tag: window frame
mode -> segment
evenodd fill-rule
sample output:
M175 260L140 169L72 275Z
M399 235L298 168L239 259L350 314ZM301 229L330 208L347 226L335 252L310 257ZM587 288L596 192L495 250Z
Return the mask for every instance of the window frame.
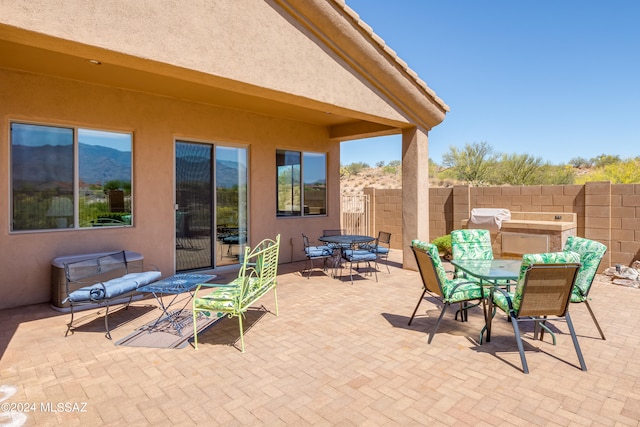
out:
M9 119L8 124L8 183L9 187L8 224L9 234L17 234L51 232L130 228L134 226L135 219L133 214L134 210L134 135L133 131L107 129L96 127L83 126L60 123L51 123ZM14 197L14 146L13 129L14 125L35 126L68 130L72 131L72 172L72 192L73 214L72 218L73 226L63 227L23 229L14 229L15 202ZM130 158L130 165L129 180L130 188L129 203L130 209L126 211L130 216L130 223L102 223L97 221L90 226L83 226L80 222L81 215L80 208L80 202L82 198L80 184L80 144L79 135L80 131L84 131L116 134L129 136ZM106 201L108 196L104 195Z
M327 184L327 178L328 174L327 165L328 152L316 151L309 151L286 149L276 149L276 218L297 218L327 216L328 209ZM316 213L310 213L306 201L305 163L309 163L309 160L304 161L306 156L317 156L322 156L323 162L324 197L323 204L321 208L322 212ZM290 211L280 209L280 196L281 192L280 183L280 168L283 166L291 166L293 174L296 165L300 166L299 167L297 183L292 175L292 193L291 199L296 201L297 206L291 204L292 208ZM286 159L288 155L297 155L300 163L288 165L285 160L284 164L279 164L279 157ZM299 201L294 199L296 199L294 186L299 189ZM295 207L299 208L296 210L292 209Z

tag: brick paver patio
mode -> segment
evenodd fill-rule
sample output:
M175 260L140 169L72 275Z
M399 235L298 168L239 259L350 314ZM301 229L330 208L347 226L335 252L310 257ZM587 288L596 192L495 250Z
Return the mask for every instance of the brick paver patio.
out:
M281 316L249 314L250 328L245 336L246 354L231 346L238 337L237 319L221 321L201 336L201 348L197 351L190 347L174 350L114 346L115 342L158 315L152 299L135 302L130 310L113 313L113 342L104 338L102 319L93 320L68 337L64 337L68 315L55 312L46 304L0 311L0 396L3 413L9 406L31 409L11 422L6 414L0 415L0 425L114 425L222 425L229 426L260 425L479 425L638 426L640 422L640 290L599 282L594 285L592 306L608 339L602 341L584 306L573 306L571 312L588 369L582 373L565 324L555 323L559 343L531 341L531 329L525 329L525 347L531 374L523 375L512 329L502 313L497 314L491 343L478 345L478 333L483 324L481 308L471 310L468 323L454 322L451 309L430 346L426 340L440 310L432 301L424 302L411 327L406 324L421 292L419 273L398 268L400 252L391 252L391 274L382 269L377 283L370 277L341 282L316 273L308 280L298 273L303 263L281 265L278 292ZM269 294L262 303L273 310L273 298Z

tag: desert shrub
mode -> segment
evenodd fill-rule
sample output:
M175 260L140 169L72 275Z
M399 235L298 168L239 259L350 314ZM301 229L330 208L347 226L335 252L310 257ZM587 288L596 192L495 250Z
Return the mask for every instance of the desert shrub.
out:
M440 254L445 257L450 257L452 253L451 234L441 236L437 237L430 242L437 247Z

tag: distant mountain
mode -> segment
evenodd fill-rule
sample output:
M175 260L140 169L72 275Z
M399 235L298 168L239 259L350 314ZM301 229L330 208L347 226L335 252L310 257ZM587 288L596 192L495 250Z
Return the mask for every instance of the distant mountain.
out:
M62 183L73 183L73 174L72 147L47 145L35 147L16 145L12 147L12 170L14 185L26 184L42 188L47 187L58 186ZM131 153L119 151L108 147L79 143L79 156L80 180L85 184L104 184L109 181L114 180L131 181ZM177 158L178 179L185 181L206 182L210 180L210 170L209 161L195 156ZM245 166L232 161L221 161L216 162L217 187L230 188L237 185L237 169Z
M177 179L180 181L187 181L201 183L210 181L210 163L208 159L203 159L196 156L185 156L176 159L177 173ZM226 188L231 188L237 185L238 174L237 173L238 168L243 167L236 162L230 161L216 161L216 183L217 187Z
M17 145L12 147L12 172L14 183L26 183L40 187L45 187L73 181L73 173L72 146L55 146L47 145L34 147ZM117 150L102 146L90 145L79 143L79 156L80 180L87 184L103 184L112 180L131 181L131 153Z
M102 146L84 144L79 143L79 158L80 180L88 184L103 184L112 180L119 180L127 182L131 182L132 167L132 156L131 152L120 151Z

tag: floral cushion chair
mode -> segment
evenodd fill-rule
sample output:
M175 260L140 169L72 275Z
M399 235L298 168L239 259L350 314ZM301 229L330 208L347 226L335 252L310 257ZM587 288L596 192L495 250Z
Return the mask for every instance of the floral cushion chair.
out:
M408 323L410 325L427 291L440 298L444 304L439 317L429 337L428 342L430 344L440 324L444 314L449 305L457 303L461 303L461 310L465 312L467 308L466 301L481 300L484 305L483 288L477 280L469 278L458 278L448 279L446 271L441 261L437 247L432 244L418 240L413 240L411 246L416 259L423 284L423 291L421 296Z
M459 229L454 230L450 233L451 237L452 259L457 260L492 260L494 259L490 233L487 229ZM464 278L469 276L456 268L454 276ZM509 282L503 284L508 286ZM457 319L457 311L455 317Z
M490 234L489 230L483 229L461 229L451 231L452 255L453 259L485 259L490 260L494 258L493 253Z
M568 306L580 266L578 253L565 251L560 252L524 255L518 281L513 292L509 292L503 288L498 286L493 287L491 294L493 307L498 307L508 315L511 322L519 351L524 373L529 373L519 328L519 322L526 321L535 321L534 339L536 339L539 326L551 332L545 325L549 315L566 320L579 361L582 370L586 372L586 367L568 310ZM492 316L490 314L487 327L490 335Z
M600 326L588 302L588 295L599 266L602 259L607 249L605 245L599 242L584 238L573 236L569 236L563 249L565 251L572 251L579 255L582 266L578 272L578 276L571 296L571 303L584 303L586 306L599 332L602 339L606 339Z

